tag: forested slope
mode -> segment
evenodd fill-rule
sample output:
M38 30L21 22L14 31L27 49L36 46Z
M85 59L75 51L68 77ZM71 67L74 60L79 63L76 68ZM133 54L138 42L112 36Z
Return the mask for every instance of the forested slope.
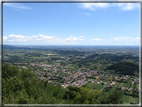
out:
M44 80L40 80L37 75L36 76L33 72L23 69L21 72L17 67L10 65L6 65L8 64L4 65L3 64L2 73L2 103L5 104L101 104L99 103L108 104L114 104L122 102L123 101L119 101L120 93L116 91L115 92L111 92L106 95L104 95L99 91L92 89L80 87L81 88L73 87L68 87L65 89L63 89L60 85L56 86L52 84L48 84L48 81Z
M137 77L139 70L139 66L132 63L126 62L118 62L120 63L116 63L112 65L107 68L109 70L115 70L115 73L117 73L125 75L136 75Z

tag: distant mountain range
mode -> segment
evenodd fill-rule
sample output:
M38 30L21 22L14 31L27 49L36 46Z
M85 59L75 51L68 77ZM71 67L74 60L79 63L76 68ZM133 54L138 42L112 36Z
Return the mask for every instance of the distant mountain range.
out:
M74 48L72 49L77 48L81 48L79 49L84 48L82 49L87 48L93 48L97 49L104 48L110 49L115 47L116 48L129 48L127 47L132 48L140 48L137 46L102 46L88 45L3 45L3 49L29 49L33 48L40 49L69 49L70 47L70 49ZM0 48L1 50L1 46Z
M19 46L7 45L3 45L3 49L29 49L29 47L23 46Z
M17 48L15 46L7 45L3 45L3 49L12 49Z

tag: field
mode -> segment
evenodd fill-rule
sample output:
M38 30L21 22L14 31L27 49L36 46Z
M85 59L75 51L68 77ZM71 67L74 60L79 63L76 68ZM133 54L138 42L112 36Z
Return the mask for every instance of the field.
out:
M127 91L128 95L123 94L126 92L123 90L121 90L122 94L123 95L119 98L123 100L123 104L129 104L133 102L135 102L137 105L139 101L137 100L140 100L136 97L133 97L132 94L133 90L132 90L128 92ZM106 93L115 91L119 85L120 88L121 87L127 87L133 89L133 87L134 85L129 83L125 83L117 82L116 83L114 87L107 88L106 86L102 91L102 92ZM91 83L93 82L84 84L84 86L88 87L88 88L97 90L101 90L105 85L98 84L96 83ZM137 88L139 85L136 85Z
M100 80L104 80L107 81L112 79L112 77L106 76L100 76L99 78Z
M90 83L86 85L88 88L93 89L100 90L105 86L100 84L94 83Z

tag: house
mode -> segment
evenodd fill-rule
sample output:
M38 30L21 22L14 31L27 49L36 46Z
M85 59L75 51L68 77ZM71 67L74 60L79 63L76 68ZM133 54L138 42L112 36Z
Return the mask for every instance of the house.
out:
M106 83L108 82L104 82L104 85L108 84Z
M125 90L128 90L128 88L125 88Z
M110 87L108 84L107 87Z
M114 86L116 82L114 81L109 85Z
M65 88L69 85L67 84L63 84L62 87Z
M74 86L76 86L76 84L71 84Z
M129 88L128 91L131 91L131 88Z
M118 79L117 75L115 78L116 79Z
M119 89L121 89L121 87L116 87Z

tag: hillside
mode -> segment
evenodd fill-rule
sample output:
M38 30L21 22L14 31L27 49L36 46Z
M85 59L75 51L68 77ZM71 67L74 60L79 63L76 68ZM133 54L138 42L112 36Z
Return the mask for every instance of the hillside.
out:
M109 70L115 70L115 73L127 75L137 75L137 74L139 71L139 66L129 62L118 62L120 63L116 63L112 65L107 68Z
M36 75L32 72L28 70L22 69L20 70L15 66L10 65L6 64L7 65L3 65L2 72L2 85L3 83L2 90L3 95L2 93L3 104L101 104L111 104L122 103L122 101L119 101L120 93L116 91L115 92L111 92L106 95L103 94L99 91L92 89L81 87L72 87L70 86L65 89L63 89L60 85L50 84L49 84L47 80L40 80L37 75Z

